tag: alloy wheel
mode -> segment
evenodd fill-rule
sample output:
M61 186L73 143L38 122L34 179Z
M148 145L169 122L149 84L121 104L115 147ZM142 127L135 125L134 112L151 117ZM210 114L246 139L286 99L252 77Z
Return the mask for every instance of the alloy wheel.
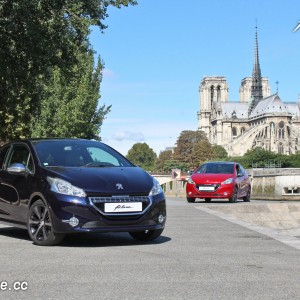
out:
M64 238L65 234L58 234L54 233L49 210L46 204L41 200L37 200L31 207L29 211L28 219L27 223L28 231L30 237L35 244L43 246L48 246L57 244Z

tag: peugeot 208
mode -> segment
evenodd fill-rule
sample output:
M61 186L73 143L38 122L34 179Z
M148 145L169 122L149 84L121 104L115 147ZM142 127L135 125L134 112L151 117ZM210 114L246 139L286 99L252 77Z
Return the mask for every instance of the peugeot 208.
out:
M0 149L0 221L15 226L27 228L30 237L36 245L52 245L57 244L64 238L65 234L77 232L128 232L134 238L140 240L152 240L160 236L163 231L166 220L166 207L164 194L158 181L142 169L134 165L119 153L110 147L100 142L80 139L32 139L8 143Z
M237 199L241 198L246 202L250 202L251 192L251 182L249 177L244 169L240 164L233 162L207 162L197 168L188 180L186 187L186 196L188 202L194 202L196 198L203 198L206 202L210 202L211 199L228 198L230 202L237 202Z

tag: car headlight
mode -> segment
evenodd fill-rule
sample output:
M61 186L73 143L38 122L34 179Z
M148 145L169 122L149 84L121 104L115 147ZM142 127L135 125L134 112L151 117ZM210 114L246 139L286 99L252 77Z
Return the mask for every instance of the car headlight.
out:
M220 184L223 185L230 184L234 182L234 178L229 178L227 179Z
M195 184L195 183L192 179L192 177L189 177L187 183L191 184Z
M77 187L74 186L68 182L64 180L57 178L47 177L47 181L48 181L51 187L51 191L62 194L80 197L86 197L86 193L81 189Z
M149 194L149 196L154 196L159 194L163 192L163 191L160 184L159 183L154 177L153 180L153 186Z

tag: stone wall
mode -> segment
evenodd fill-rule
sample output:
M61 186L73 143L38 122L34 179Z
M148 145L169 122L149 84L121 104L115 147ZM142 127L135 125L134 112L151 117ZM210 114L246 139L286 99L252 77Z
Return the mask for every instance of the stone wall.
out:
M287 172L285 171L281 173L279 170L277 174L262 174L256 175L255 172L252 178L252 198L255 199L285 200L300 200L300 175L293 174L287 175L283 175Z

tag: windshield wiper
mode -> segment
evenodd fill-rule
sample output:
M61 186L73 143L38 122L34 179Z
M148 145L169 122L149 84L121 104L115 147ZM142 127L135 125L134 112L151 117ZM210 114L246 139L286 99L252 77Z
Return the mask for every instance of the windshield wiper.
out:
M91 162L83 166L86 167L114 167L116 166L112 164L107 162Z

